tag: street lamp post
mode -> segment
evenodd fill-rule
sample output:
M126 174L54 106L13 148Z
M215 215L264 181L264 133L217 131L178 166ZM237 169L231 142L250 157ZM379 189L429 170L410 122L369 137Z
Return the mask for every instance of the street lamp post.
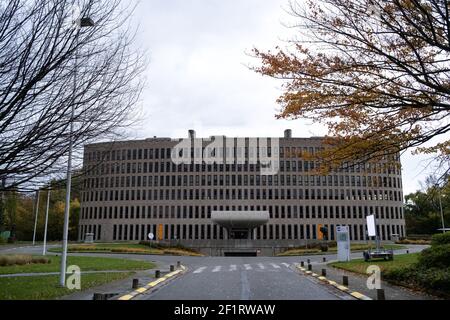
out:
M47 197L46 212L45 221L43 247L43 253L44 257L46 255L47 239L48 221L49 207L50 201L50 197L51 191L52 190L48 189Z
M34 224L33 239L32 245L34 246L35 245L36 235L37 224L39 211L39 202L40 190L38 190L37 192L36 190L35 211L35 220Z
M69 138L69 142L67 174L66 196L65 209L64 220L63 239L63 244L61 261L60 276L60 286L65 288L66 264L67 259L68 239L69 220L70 210L71 186L71 173L72 167L73 131L74 127L73 122L75 110L75 101L72 101ZM74 25L79 28L91 27L96 26L94 22L91 18L87 17L83 17L74 21ZM74 81L73 91L74 99L75 100L77 80L77 67L78 53L75 51ZM79 33L77 30L75 42L75 45L78 45L78 37Z
M442 195L440 189L439 191L439 199L440 211L442 226L442 230L444 234L446 232L444 216L442 202Z

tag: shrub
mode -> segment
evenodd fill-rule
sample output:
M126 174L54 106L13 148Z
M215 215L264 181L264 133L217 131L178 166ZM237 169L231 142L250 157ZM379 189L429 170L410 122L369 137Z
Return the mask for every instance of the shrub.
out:
M432 240L432 245L439 245L450 244L450 232L447 232L445 233L433 235Z
M419 240L413 239L403 239L395 242L397 243L395 244L412 244L423 245L427 245L431 244L431 241L429 240L417 239Z
M41 257L33 257L30 255L3 255L5 256L0 256L0 266L11 266L18 265L37 264L46 264L51 262L52 261L47 258Z
M442 245L436 245L429 248L423 251L419 257L418 261L419 267L430 268L448 268L450 265L450 244L444 244Z

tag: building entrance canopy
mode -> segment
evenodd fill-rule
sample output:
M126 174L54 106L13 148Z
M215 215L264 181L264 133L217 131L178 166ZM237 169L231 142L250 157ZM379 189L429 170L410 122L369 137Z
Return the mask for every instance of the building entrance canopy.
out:
M268 211L212 211L211 216L212 221L217 224L225 228L230 229L253 229L263 225L269 222L270 215Z

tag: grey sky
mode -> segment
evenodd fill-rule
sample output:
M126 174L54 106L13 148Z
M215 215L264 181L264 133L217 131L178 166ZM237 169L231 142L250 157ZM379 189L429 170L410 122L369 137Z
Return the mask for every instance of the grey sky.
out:
M186 137L188 129L195 129L199 137L208 137L212 135L243 136L282 136L284 129L291 128L295 137L305 137L326 134L325 128L298 120L294 121L276 120L275 115L279 107L275 101L280 94L281 81L263 77L248 69L247 64L257 65L258 61L248 55L253 47L261 49L271 49L278 45L285 46L283 39L289 39L296 34L295 30L284 27L281 22L291 19L283 9L287 7L288 0L168 0L141 0L134 16L141 25L137 42L149 51L150 64L146 74L148 85L144 93L140 108L143 114L142 121L133 132L134 138L146 138L155 136L176 137ZM419 188L419 182L426 176L421 161L425 157L413 157L408 154L403 157L404 171L404 188L405 194L412 192Z

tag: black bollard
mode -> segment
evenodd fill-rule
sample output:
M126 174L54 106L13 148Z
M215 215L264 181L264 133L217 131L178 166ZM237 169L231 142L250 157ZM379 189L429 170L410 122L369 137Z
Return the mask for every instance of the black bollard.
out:
M301 261L300 263L301 267L304 267L304 261Z
M133 279L132 282L132 289L137 289L139 286L139 279Z
M106 295L102 293L94 293L93 296L93 300L99 301L100 300L107 300L106 297Z
M175 266L174 265L170 265L170 272L173 272L175 270Z
M326 269L322 269L322 276L325 277L326 277L327 274Z
M155 278L160 278L160 277L161 273L160 275L160 270L156 270L155 273Z
M310 264L308 264L308 271L312 271L312 265Z
M343 281L342 281L344 286L348 286L349 285L349 281L348 276L343 276Z
M386 300L385 296L385 292L384 289L377 289L377 300Z
M177 261L177 267L178 269L181 268L181 262L179 261Z
M326 262L326 257L323 257L323 262Z

